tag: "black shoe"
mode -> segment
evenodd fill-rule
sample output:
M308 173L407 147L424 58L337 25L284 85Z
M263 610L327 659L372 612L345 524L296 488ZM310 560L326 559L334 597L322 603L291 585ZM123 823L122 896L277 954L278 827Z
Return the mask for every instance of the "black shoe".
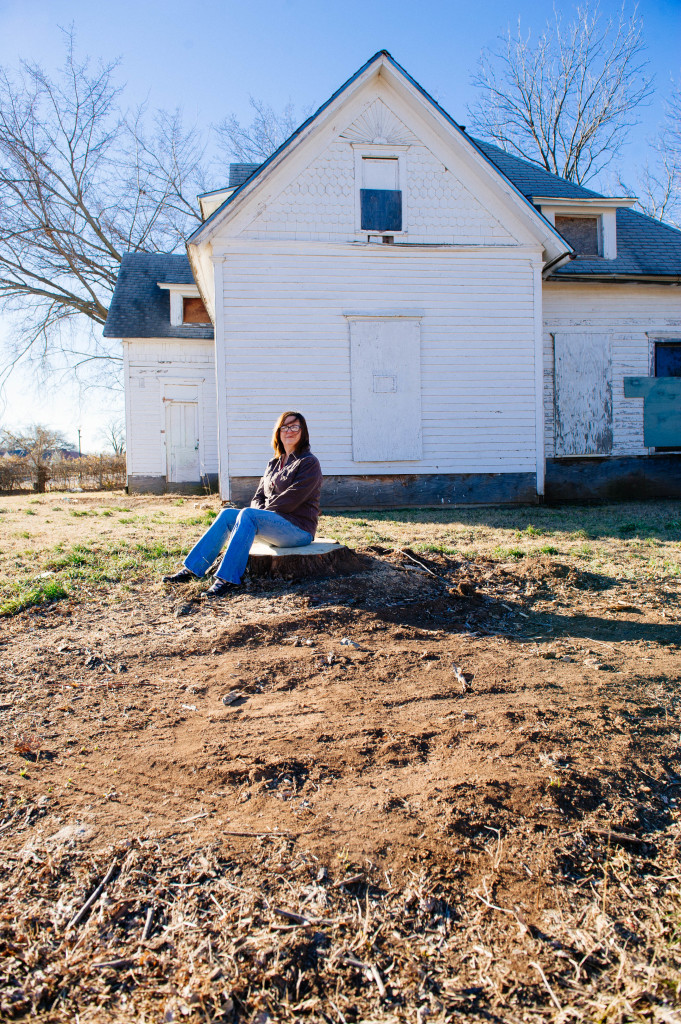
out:
M203 593L203 599L210 600L221 598L229 596L239 585L215 577L213 583L208 590Z
M163 577L163 583L180 584L188 583L197 579L196 575L186 568L184 567L172 574L167 575Z

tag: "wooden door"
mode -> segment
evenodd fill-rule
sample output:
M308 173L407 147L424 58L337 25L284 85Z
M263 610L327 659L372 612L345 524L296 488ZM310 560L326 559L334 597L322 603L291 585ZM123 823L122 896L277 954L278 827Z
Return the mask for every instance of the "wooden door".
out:
M356 462L384 462L420 460L422 456L420 337L420 321L416 319L379 318L351 320L351 387L353 458Z
M198 421L198 402L168 401L166 407L167 481L177 483L197 483L200 479L200 463Z

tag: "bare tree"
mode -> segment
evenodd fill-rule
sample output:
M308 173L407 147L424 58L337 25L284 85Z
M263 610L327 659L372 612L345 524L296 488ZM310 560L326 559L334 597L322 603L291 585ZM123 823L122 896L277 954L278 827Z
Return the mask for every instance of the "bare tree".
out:
M639 176L636 188L632 188L619 177L619 185L627 194L638 197L638 205L647 215L681 228L681 86L677 85L672 90L670 97L665 105L665 115L664 122L657 138L652 144L652 157L645 164Z
M33 485L35 490L39 493L44 493L49 476L49 468L50 460L57 450L70 447L62 434L49 428L36 424L25 431L12 431L7 429L2 432L2 440L4 447L24 457L31 468L34 480Z
M62 363L71 366L102 360L109 364L114 357L97 336L106 316L122 255L128 251L172 251L183 239L191 222L199 220L192 201L201 187L202 143L196 129L184 129L179 112L157 114L151 119L143 108L128 116L121 108L121 91L115 82L115 63L92 69L87 61L76 60L73 36L67 34L65 66L56 77L50 77L39 65L23 62L17 74L0 69L0 304L18 326L17 341L7 366L32 353L47 358L61 347ZM95 330L79 331L74 345L67 327L86 325Z
M293 105L290 101L279 113L262 101L250 96L250 104L255 113L253 121L247 126L243 126L233 114L222 121L216 128L219 143L224 150L238 161L246 163L261 163L286 141L306 115L298 119Z
M617 16L604 19L597 5L588 1L575 9L574 20L564 26L557 8L542 35L534 41L530 31L523 35L519 21L515 34L509 29L497 50L484 50L472 82L480 89L480 97L468 111L473 129L508 152L543 165L548 171L580 184L596 176L619 153L636 121L636 111L652 93L642 37L642 23L635 10L628 16L624 2Z
M107 446L112 451L115 456L121 456L125 454L126 450L126 434L124 422L118 418L112 418L101 431L101 435Z

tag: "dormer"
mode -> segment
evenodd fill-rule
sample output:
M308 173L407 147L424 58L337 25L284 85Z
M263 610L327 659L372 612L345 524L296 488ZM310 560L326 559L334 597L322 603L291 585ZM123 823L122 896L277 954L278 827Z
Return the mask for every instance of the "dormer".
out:
M170 294L170 322L171 326L179 327L187 325L210 325L211 321L199 291L197 285L157 282L158 287L163 290L167 290Z
M556 229L574 250L576 256L587 259L598 258L613 260L617 257L616 213L619 208L629 209L638 201L634 198L623 197L607 198L601 197L587 198L564 198L545 196L532 196L532 202Z

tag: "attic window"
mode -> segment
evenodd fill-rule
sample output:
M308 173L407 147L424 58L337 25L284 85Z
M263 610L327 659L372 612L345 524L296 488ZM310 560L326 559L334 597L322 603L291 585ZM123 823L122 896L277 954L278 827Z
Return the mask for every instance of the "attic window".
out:
M203 302L201 298L189 297L184 296L183 299L182 324L200 324L205 325L210 324L210 319Z
M361 160L362 168L362 176L360 192L361 230L378 233L402 231L402 192L399 186L399 162L397 158L365 157Z
M575 251L578 256L598 256L602 254L599 246L600 224L600 216L564 216L556 214L555 219L555 227Z
M157 282L158 288L169 292L169 303L170 325L174 327L180 327L186 325L211 325L211 320L196 285L161 282Z

